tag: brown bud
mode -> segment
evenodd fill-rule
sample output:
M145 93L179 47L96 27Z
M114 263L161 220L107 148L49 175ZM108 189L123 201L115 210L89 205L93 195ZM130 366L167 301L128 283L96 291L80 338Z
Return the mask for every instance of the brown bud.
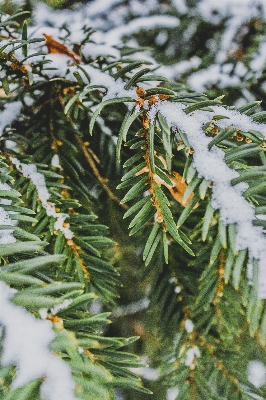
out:
M72 86L68 86L70 87L67 87L63 89L63 94L65 95L69 93L72 95L76 95L74 94L76 93L74 87Z
M194 149L192 148L187 148L186 150L186 154L193 154L194 153Z
M258 30L261 28L261 20L258 19L254 21L254 27L257 31Z
M28 69L27 66L26 67L23 63L20 67L20 69L23 73L27 72Z
M144 129L148 129L150 125L150 120L148 118L146 114L144 114L143 117L143 121L142 121Z
M243 141L244 137L243 135L242 135L238 132L236 135L236 140L239 141Z
M167 100L170 96L166 94L159 94L158 96L160 100Z
M137 107L143 107L144 105L144 99L139 97L136 101L135 104Z
M153 95L151 96L150 97L148 101L148 104L151 105L155 104L158 100L157 97L158 96Z
M161 214L158 214L156 217L156 221L160 223L164 222L163 221L163 218Z
M136 94L140 97L144 97L146 93L145 89L143 87L139 86L137 86L136 90Z

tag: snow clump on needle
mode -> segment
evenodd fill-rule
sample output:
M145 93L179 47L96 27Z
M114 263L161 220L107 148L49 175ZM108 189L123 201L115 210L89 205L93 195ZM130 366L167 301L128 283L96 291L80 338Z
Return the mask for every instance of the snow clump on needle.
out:
M48 201L50 195L49 194L43 174L37 172L37 168L35 164L27 164L21 163L18 159L14 157L10 157L11 162L15 165L18 170L26 177L30 179L35 186L42 205L45 209L48 216L53 216L56 220L54 225L54 229L62 232L66 239L73 239L74 234L69 228L64 226L64 222L68 215L69 214L59 213L56 212L54 204Z
M75 384L72 377L70 367L61 359L50 352L49 347L50 343L55 337L51 322L37 319L22 307L14 305L10 299L15 295L16 290L9 288L7 284L0 281L0 326L4 327L5 335L3 341L3 351L1 359L2 366L15 365L17 368L17 374L15 379L12 384L13 389L19 388L36 379L46 377L41 386L41 394L45 400L57 400L61 399L68 400L75 400L74 391Z

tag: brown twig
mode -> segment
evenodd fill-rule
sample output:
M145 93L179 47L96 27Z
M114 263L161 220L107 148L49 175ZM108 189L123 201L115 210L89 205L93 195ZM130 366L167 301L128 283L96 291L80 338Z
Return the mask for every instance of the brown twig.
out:
M97 168L92 156L90 153L92 153L92 152L91 148L89 153L88 149L85 147L84 143L80 137L76 135L75 137L77 142L92 170L95 176L102 186L107 193L109 197L117 203L123 208L126 210L129 208L126 204L120 203L120 199L114 194L107 184L108 180L107 178L102 177L98 169Z
M109 187L107 182L109 182L107 178L102 177L96 165L99 161L98 157L96 155L93 151L93 150L86 147L86 145L78 135L75 135L76 142L77 142L83 154L90 166L95 176L102 186L107 193L110 198L120 205L123 209L127 210L129 207L125 204L121 203L119 198L115 195ZM73 122L69 115L66 115L67 120L70 122L71 126L75 129L74 123ZM59 94L59 100L64 110L64 103L62 98Z

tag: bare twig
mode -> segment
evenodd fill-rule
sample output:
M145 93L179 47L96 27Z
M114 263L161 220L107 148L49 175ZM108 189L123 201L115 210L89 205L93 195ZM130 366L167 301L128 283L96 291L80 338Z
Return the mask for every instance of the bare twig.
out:
M127 210L128 206L122 203L120 203L120 199L114 194L107 184L108 180L107 178L102 177L96 165L92 155L92 150L88 151L88 150L84 144L84 143L80 137L76 135L76 140L85 157L91 168L95 176L102 186L107 193L109 197L117 203L123 208Z

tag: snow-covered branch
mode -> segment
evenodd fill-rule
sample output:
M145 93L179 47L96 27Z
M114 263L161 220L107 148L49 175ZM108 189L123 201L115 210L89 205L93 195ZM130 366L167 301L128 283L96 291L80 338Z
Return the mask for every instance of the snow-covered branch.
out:
M248 187L247 183L242 183L232 186L231 180L239 175L236 171L229 168L224 160L225 154L222 150L216 147L208 148L211 138L207 137L202 129L203 125L211 120L214 115L222 115L226 118L216 121L217 125L223 128L231 126L237 128L247 131L251 129L257 130L266 136L266 125L254 122L251 118L234 110L229 110L220 106L213 107L213 112L197 111L189 115L185 113L185 106L178 103L172 103L164 101L158 101L149 112L150 119L153 120L158 111L166 118L168 125L179 129L185 133L191 146L194 150L193 159L193 164L200 176L213 182L213 187L212 204L215 209L219 209L222 220L225 224L231 224L235 223L237 227L236 244L238 250L249 249L249 257L259 260L259 292L261 298L266 298L266 239L263 233L263 228L252 225L255 218L255 211L251 204L241 195Z
M37 319L23 308L12 304L11 300L16 291L8 287L6 283L0 281L0 325L4 328L3 351L2 356L0 361L3 366L14 365L17 367L17 374L15 379L12 384L13 388L19 388L33 380L40 378L45 378L41 386L41 393L44 399L49 400L57 400L61 399L68 400L75 400L74 391L75 384L72 377L70 367L61 359L50 352L49 345L55 337L51 322Z
M10 157L10 159L15 166L24 176L30 179L35 186L38 193L38 195L43 207L45 208L47 215L55 218L54 229L62 232L66 239L72 239L74 235L72 231L68 227L64 226L64 222L68 215L69 214L60 213L56 212L55 205L48 201L50 196L47 188L44 176L41 173L37 172L37 168L35 164L27 164L21 163L18 159L14 157Z

